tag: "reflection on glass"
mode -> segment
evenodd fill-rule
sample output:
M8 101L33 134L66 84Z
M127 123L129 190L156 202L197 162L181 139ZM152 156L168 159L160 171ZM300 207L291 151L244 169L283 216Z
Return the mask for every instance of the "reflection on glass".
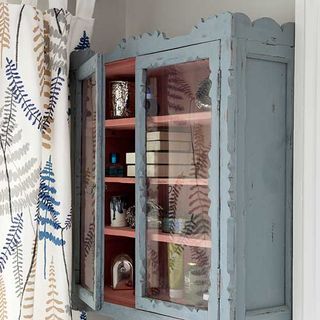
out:
M81 198L81 271L81 285L86 288L91 292L93 292L94 282L94 252L95 230L96 179L96 161L95 157L96 151L96 85L95 74L91 78L84 80L82 85L83 91L82 125L82 165Z
M211 247L211 222L208 214L210 205L208 181L210 164L209 155L211 148L211 104L210 91L212 85L208 60L201 60L190 62L147 70L146 108L147 112L146 156L147 162L146 174L147 178L147 285L146 293L148 297L201 308L207 308L207 301L203 298L209 288L210 257Z

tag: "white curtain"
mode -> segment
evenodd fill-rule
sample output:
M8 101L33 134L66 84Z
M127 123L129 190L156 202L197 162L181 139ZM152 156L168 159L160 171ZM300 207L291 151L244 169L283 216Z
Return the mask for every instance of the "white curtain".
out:
M94 1L83 0L78 3L76 17L67 12L67 0L51 0L49 9L44 12L37 10L36 0L26 0L19 4L9 4L5 1L0 1L0 320L10 320L27 319L39 320L50 319L63 320L72 318L70 305L71 261L72 250L71 235L72 223L71 208L70 133L70 112L68 100L68 77L70 53L74 50L81 50L89 48L93 22L91 18Z

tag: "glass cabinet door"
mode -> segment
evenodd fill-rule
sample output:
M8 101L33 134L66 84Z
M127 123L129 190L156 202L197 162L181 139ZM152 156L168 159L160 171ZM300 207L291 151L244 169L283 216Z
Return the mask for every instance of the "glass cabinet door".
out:
M81 172L84 173L81 177L81 205L80 209L81 221L81 240L80 245L82 249L80 253L80 269L81 285L90 292L94 292L94 285L93 281L94 277L94 252L95 224L96 192L96 145L96 120L97 116L96 107L96 75L94 74L83 81L82 86L83 93L82 97L83 101L82 116L82 127L81 156L82 160L81 165Z
M138 180L137 203L138 220L140 228L138 245L140 264L137 274L137 284L142 283L137 299L138 306L144 309L151 310L171 316L188 319L208 319L208 309L213 316L217 309L218 301L216 287L212 282L218 280L212 276L219 269L218 238L219 164L219 126L218 103L219 43L210 43L141 58L138 62L137 78L144 86L138 88L138 105L137 126L139 130L136 141L139 145L136 150L137 161L134 169ZM155 300L157 308L153 309Z
M73 132L74 164L75 190L74 195L74 244L75 250L74 264L75 270L74 275L78 298L94 310L100 309L102 304L103 280L102 274L103 258L102 250L104 208L103 204L104 188L104 125L104 94L103 87L104 79L103 74L102 57L95 55L77 69L76 75L76 100L74 104Z

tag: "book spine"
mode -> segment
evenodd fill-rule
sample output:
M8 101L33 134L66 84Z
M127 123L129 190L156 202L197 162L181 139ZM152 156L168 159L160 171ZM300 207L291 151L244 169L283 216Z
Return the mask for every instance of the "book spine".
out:
M192 146L190 142L183 142L177 141L179 142L173 141L175 142L163 141L148 141L147 144L147 151L175 151L186 152L190 152L192 148Z
M169 141L174 141L189 142L193 139L191 139L191 135L190 133L174 132L162 132L156 131L158 132L148 132L147 135L147 141L154 141L158 140Z

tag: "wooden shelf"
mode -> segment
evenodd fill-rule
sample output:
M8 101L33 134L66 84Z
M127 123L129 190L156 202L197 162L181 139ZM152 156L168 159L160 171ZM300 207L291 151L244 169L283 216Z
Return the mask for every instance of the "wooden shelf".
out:
M115 130L131 130L135 128L135 118L122 118L120 119L111 119L105 120L105 127L106 129Z
M204 237L195 238L191 237L183 236L176 234L171 234L160 232L156 232L152 229L148 231L150 239L157 242L173 243L188 246L211 248L211 240ZM130 238L135 238L135 230L131 228L127 227L119 228L108 226L105 229L104 234L108 236L114 236Z
M211 240L203 238L195 238L184 236L183 236L176 234L171 234L160 232L153 233L151 232L153 231L149 230L150 235L149 235L152 241L160 242L171 243L187 246L200 247L207 248L211 248Z
M134 290L114 290L110 287L106 286L104 290L104 298L105 302L120 305L131 308L135 308L135 299Z
M194 113L179 114L160 116L156 116L148 118L148 122L152 122L155 124L171 124L192 123L207 123L209 124L211 120L212 114L211 112L198 112Z
M184 178L186 179L180 178L149 178L149 180L150 184L167 185L208 185L208 179L200 179Z
M198 112L196 113L179 114L171 115L159 116L149 117L147 122L151 122L154 124L172 124L177 125L185 123L198 123L209 124L211 120L211 116L212 116L211 112ZM105 127L108 129L118 130L135 129L135 118L122 118L120 119L109 119L105 121Z
M169 290L160 290L159 294L155 295L151 295L152 298L158 300L162 301L166 301L179 304L186 306L190 306L194 308L195 307L193 303L187 299L185 298L179 298L173 299L175 298L170 298L168 291ZM201 309L205 309L204 310L208 308L208 303L205 301L203 301L203 305L197 305L197 308Z
M192 179L188 178L184 179L176 178L149 178L149 183L155 185L198 185L207 186L208 184L208 179ZM135 184L135 177L106 177L105 180L106 183L111 183L130 184Z
M131 238L135 238L135 230L131 228L127 227L119 228L108 226L105 228L104 234L108 236L115 236Z
M112 183L129 184L135 184L135 178L133 177L105 177L105 183Z
M134 58L128 58L128 59L116 61L115 62L107 63L105 67L106 75L106 76L108 80L113 79L117 79L125 77L134 77L135 75L135 65L136 59Z

